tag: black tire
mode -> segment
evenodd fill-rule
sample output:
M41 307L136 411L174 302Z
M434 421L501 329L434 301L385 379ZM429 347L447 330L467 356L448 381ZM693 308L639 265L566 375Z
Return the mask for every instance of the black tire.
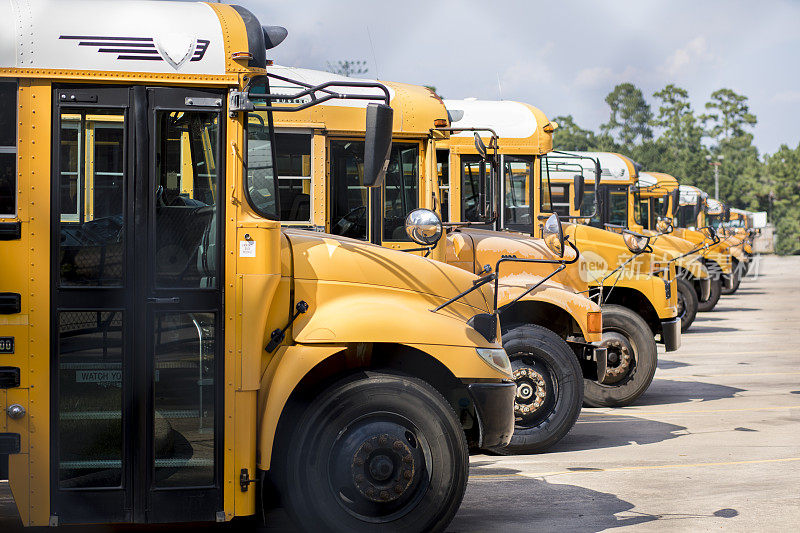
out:
M732 284L731 288L727 288L723 285L721 288L721 295L731 295L735 293L738 289L740 285L742 277L742 267L740 267L739 263L736 259L732 259L732 271L731 275L732 279Z
M641 316L627 308L617 305L606 305L602 307L603 319L603 342L609 350L609 368L617 369L620 373L614 383L602 384L595 380L584 379L585 388L584 399L585 404L592 407L617 407L630 405L646 391L652 381L657 365L657 349L652 330ZM615 353L619 359L618 363L613 361Z
M510 358L517 386L517 396L515 400L515 429L511 441L506 447L492 448L492 452L503 455L529 454L543 452L563 438L574 425L580 413L583 400L583 386L582 371L576 356L565 340L550 330L538 325L520 325L503 334L503 345Z
M463 498L468 476L469 453L463 429L451 406L435 389L422 380L402 375L368 371L338 382L313 399L298 419L290 438L280 446L280 455L272 459L280 468L277 477L282 503L288 513L303 530L336 532L441 531L450 523Z
M698 303L698 312L708 312L714 309L718 302L721 294L722 285L722 281L720 277L716 277L711 280L710 294L709 299Z
M681 319L681 332L687 331L695 319L697 313L699 301L698 296L693 284L682 278L677 278L678 304L678 315Z

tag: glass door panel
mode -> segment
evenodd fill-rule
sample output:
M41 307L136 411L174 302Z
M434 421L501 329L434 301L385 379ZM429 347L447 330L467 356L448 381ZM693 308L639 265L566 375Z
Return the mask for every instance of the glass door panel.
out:
M58 314L58 343L59 357L58 372L59 390L58 405L59 449L58 478L60 488L117 487L122 485L123 426L122 421L122 374L123 312L69 311Z
M154 337L154 374L155 390L154 413L155 486L160 487L212 486L214 481L215 444L214 440L215 416L215 356L216 350L215 317L214 313L157 313Z

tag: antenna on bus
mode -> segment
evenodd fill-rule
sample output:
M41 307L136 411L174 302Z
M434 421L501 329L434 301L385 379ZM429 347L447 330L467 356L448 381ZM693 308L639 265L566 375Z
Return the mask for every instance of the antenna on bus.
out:
M369 26L366 26L367 31L370 44L373 56L373 58L375 65L376 75L376 79L380 79L380 77L377 60L375 52L370 30L369 31Z
M501 80L499 74L499 72L496 73L497 77L499 94L499 100L503 100L502 95L502 89Z

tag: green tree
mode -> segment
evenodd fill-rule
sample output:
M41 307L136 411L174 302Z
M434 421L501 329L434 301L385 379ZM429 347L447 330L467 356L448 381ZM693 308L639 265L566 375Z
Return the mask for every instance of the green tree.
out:
M609 121L601 126L601 132L610 138L625 147L635 144L637 140L644 141L653 138L653 132L650 125L652 114L650 106L645 99L641 90L631 83L623 83L617 85L607 96L605 100L610 109Z
M709 151L702 143L704 131L690 104L688 91L669 83L665 88L652 94L658 102L658 112L650 123L661 130L661 134L655 141L659 149L653 152L658 154L658 160L652 162L652 167L675 176L683 182L694 185L706 190L709 185L713 185L713 175L706 160Z
M776 243L776 251L780 254L800 254L800 178L800 144L796 149L791 149L786 145L782 145L777 152L765 158L763 183L766 193L761 196L761 209L766 210L771 221L776 227L777 236Z
M365 60L347 60L341 61L327 62L327 70L335 74L349 77L365 74L369 71Z
M713 92L710 101L704 105L709 112L700 118L707 127L707 134L712 140L711 153L712 159L717 159L721 155L723 159L719 171L720 199L728 202L737 207L742 207L756 203L759 196L764 194L761 165L757 148L753 144L753 134L748 131L758 122L756 116L749 111L748 97L736 93L730 89L724 88ZM713 184L707 191L713 194Z
M755 116L749 112L748 97L735 93L732 89L722 88L712 93L710 101L705 104L706 109L710 111L701 117L705 123L710 124L708 132L712 138L716 138L719 142L746 134L744 127L753 126L758 122Z
M575 123L572 115L554 117L553 121L557 123L558 127L554 133L554 147L559 150L589 151L595 148L597 143L593 132L582 128Z

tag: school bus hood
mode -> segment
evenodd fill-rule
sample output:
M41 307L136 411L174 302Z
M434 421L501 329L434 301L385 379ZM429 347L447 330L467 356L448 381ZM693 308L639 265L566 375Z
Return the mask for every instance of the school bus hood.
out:
M621 234L616 232L598 228L589 225L568 223L564 225L564 232L581 252L581 259L573 266L573 270L579 270L581 278L589 282L601 279L620 265L626 262L633 254L626 245ZM619 279L637 279L639 275L650 275L652 271L652 253L642 253L624 267Z
M529 235L516 232L464 228L448 236L447 262L457 264L464 269L469 262L473 263L473 271L479 271L489 264L493 272L498 260L504 257L512 257L522 259L542 259L553 260L558 259L545 244L542 239L534 238ZM557 264L545 263L505 262L500 265L501 280L507 276L518 275L545 277L557 268ZM580 277L577 270L568 268L547 282L552 287L558 287L573 292L580 292L588 289L588 285ZM564 259L569 260L574 259L574 251L567 246Z
M398 251L348 238L302 230L286 229L284 233L290 243L292 254L293 276L295 280L308 280L324 282L336 282L366 286L385 287L418 293L425 296L433 308L471 287L476 275L458 268L409 253ZM492 296L491 289L485 284L480 290L476 290L459 300L459 304L472 306L477 312L488 312Z

